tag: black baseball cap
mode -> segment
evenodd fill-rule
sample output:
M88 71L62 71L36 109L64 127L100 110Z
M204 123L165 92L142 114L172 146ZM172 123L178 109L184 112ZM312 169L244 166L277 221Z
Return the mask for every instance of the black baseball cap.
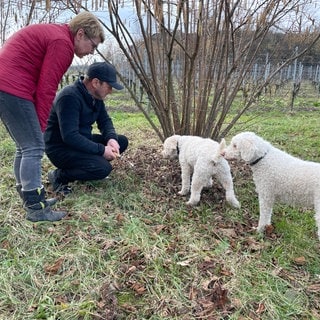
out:
M87 72L87 76L91 79L96 78L100 80L101 81L106 82L114 88L118 90L122 90L124 87L118 83L117 82L117 77L116 70L111 64L104 62L96 62L92 64L88 68Z

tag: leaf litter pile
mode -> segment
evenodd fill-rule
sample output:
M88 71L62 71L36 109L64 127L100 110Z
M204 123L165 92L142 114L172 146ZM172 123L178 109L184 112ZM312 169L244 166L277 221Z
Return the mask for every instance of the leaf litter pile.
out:
M163 159L161 155L162 147L141 147L132 154L126 154L121 162L121 160L114 165L114 170L125 172L130 171L141 178L145 186L144 191L144 196L154 200L158 203L163 203L172 210L177 210L182 207L188 199L189 195L185 196L178 195L181 185L181 173L178 159L171 160L167 159ZM202 190L200 202L198 206L192 207L185 205L184 207L192 216L194 211L200 214L204 206L215 209L213 215L217 215L216 220L219 221L218 229L230 229L229 233L226 231L223 236L231 237L229 236L243 237L252 232L257 223L257 216L248 212L245 219L241 225L234 222L228 221L228 217L221 216L225 211L226 204L225 199L225 192L221 185L213 178L213 187ZM229 162L234 180L242 179L242 184L252 180L252 175L249 166L230 161ZM156 185L162 192L155 192L149 185ZM268 231L268 236L275 237L271 225ZM236 187L235 184L235 193L238 198ZM255 193L252 197L257 197Z

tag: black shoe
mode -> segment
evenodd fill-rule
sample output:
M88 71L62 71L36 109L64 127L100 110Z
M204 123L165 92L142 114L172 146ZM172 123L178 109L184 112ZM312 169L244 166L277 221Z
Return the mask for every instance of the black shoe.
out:
M32 222L48 221L52 222L59 221L66 216L66 212L60 211L55 211L51 210L50 206L47 206L42 209L34 209L30 207L25 208L27 212L26 215L26 219Z
M64 196L68 195L73 192L72 191L71 187L67 184L63 184L59 182L56 176L56 170L50 170L48 173L48 179L50 183L52 186L53 191L58 194L60 194Z
M23 198L24 202L23 207L27 212L26 219L33 222L44 221L52 221L50 222L58 221L65 217L67 213L62 211L53 211L46 201L45 198L45 191L43 187L27 191L22 191Z

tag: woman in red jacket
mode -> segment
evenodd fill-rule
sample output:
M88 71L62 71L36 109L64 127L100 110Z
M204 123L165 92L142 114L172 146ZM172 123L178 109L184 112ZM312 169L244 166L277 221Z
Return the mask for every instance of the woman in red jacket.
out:
M105 40L104 31L97 18L89 12L81 12L67 24L40 24L30 25L18 31L8 39L0 50L0 117L7 130L16 144L16 152L13 166L17 189L23 200L23 205L26 210L26 219L34 222L39 221L57 221L63 218L67 213L60 211L53 211L50 206L55 203L55 199L45 199L45 191L41 181L41 162L44 152L43 133L46 127L48 116L60 81L72 62L74 54L80 58L93 53L97 46Z

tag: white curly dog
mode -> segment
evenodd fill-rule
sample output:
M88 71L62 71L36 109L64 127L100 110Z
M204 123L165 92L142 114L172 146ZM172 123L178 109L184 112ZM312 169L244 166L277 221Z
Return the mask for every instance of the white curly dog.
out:
M320 240L320 164L309 161L305 161L290 155L276 148L266 141L252 132L242 132L233 137L228 147L223 150L222 155L227 159L241 159L250 165L259 200L259 207L260 213L257 231L262 233L266 226L271 224L272 210L275 202L285 203L291 205L301 205L307 207L313 207L316 213L315 218L318 231L318 236Z
M230 168L228 163L221 155L222 150L219 144L211 139L194 136L181 135L174 135L165 139L163 146L162 157L170 159L179 158L181 170L182 187L180 192L177 193L180 195L187 195L191 189L190 197L187 203L189 205L196 205L200 202L201 192L204 187L212 187L212 177L215 176L225 190L226 192L226 201L234 207L239 208L240 205L234 193L233 182Z

